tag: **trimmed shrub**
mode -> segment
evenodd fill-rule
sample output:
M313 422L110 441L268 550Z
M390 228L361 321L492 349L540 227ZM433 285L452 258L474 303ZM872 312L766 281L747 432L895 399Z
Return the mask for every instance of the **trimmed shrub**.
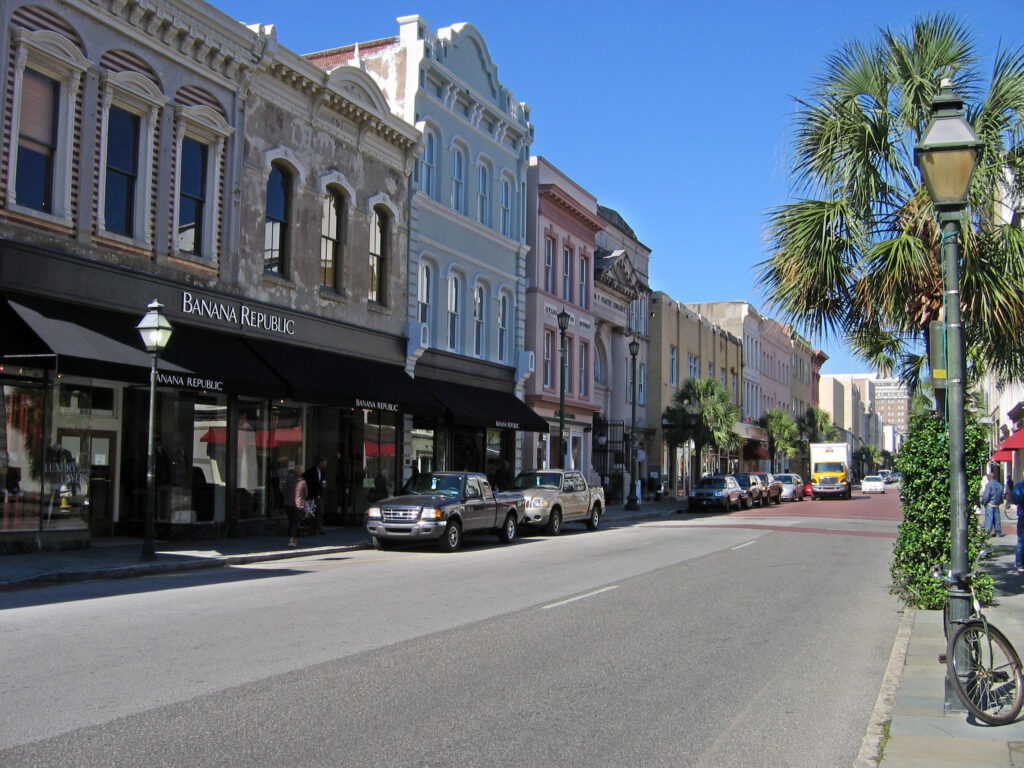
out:
M903 518L894 548L894 556L890 570L894 582L893 591L907 603L922 608L941 608L946 599L947 585L929 574L932 565L949 563L951 547L949 460L948 430L942 418L931 412L912 416L907 435L897 455L896 467L902 474L901 494ZM985 539L974 510L974 500L979 498L982 469L988 457L988 446L984 431L972 413L967 412L965 422L965 461L967 481L968 543L969 564L973 562ZM992 577L980 576L974 583L982 602L990 602L993 592Z

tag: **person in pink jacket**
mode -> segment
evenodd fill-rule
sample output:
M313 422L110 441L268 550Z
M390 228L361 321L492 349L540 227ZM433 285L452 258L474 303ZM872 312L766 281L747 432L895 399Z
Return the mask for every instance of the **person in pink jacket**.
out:
M289 537L288 546L294 548L298 546L297 541L298 529L305 513L305 506L308 494L307 483L303 477L304 469L301 465L297 465L294 470L285 490L284 499L288 517L289 531Z

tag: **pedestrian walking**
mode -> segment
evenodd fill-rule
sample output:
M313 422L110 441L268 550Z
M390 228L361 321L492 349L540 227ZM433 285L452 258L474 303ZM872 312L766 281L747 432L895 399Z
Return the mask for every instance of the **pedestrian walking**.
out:
M308 497L315 519L315 529L318 534L322 535L326 534L324 523L325 510L323 506L325 489L327 484L326 477L327 458L320 456L316 465L303 474L307 487Z
M298 546L297 539L299 526L306 513L308 489L306 481L303 476L304 468L298 464L294 469L291 477L286 487L284 497L288 517L289 531L289 537L288 546L294 548Z
M984 490L981 502L985 512L984 529L988 535L1002 536L1001 515L1000 506L1003 500L1004 492L1004 487L995 470L991 470L989 476L989 481Z
M1015 564L1018 574L1024 575L1024 521L1022 521L1020 516L1024 509L1024 477L1013 486L1009 494L1008 503L1012 503L1016 505L1017 511L1017 540L1015 552Z

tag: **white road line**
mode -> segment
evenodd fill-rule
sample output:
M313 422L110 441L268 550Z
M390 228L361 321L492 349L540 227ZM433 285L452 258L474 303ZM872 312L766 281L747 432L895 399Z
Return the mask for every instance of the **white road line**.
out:
M734 551L750 545L755 543L757 540L751 540L739 545L732 547L731 550Z
M603 593L617 588L617 586L610 586L592 592L547 605L542 607L543 610L562 606L567 604Z

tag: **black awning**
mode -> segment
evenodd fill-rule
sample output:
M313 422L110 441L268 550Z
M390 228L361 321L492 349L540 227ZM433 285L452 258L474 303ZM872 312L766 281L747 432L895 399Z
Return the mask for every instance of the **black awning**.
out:
M59 372L91 377L143 382L147 380L152 358L143 348L136 326L142 315L134 318L126 314L43 299L17 297L3 301L3 331L0 335L0 360L7 364L36 368L53 369ZM189 370L164 361L159 369L187 375Z
M286 397L288 393L286 383L245 344L242 337L221 333L179 323L174 323L171 339L162 356L165 360L187 368L194 376L180 384L186 388L208 390L213 389L247 395L277 399ZM176 383L166 376L161 383L170 384Z
M265 340L247 339L247 345L287 383L292 398L306 402L432 416L441 414L441 405L399 366L376 361L348 356L317 349L282 344Z
M39 298L18 296L6 299L3 317L3 331L0 335L0 358L8 363L40 368L52 368L63 373L141 383L148 381L151 356L144 349L136 327L144 312L137 315ZM223 391L273 398L287 396L286 385L238 337L174 322L170 341L158 360L158 381L160 385L185 389Z
M420 377L415 380L449 409L454 424L487 428L499 428L546 433L550 429L546 421L510 392L504 392Z

